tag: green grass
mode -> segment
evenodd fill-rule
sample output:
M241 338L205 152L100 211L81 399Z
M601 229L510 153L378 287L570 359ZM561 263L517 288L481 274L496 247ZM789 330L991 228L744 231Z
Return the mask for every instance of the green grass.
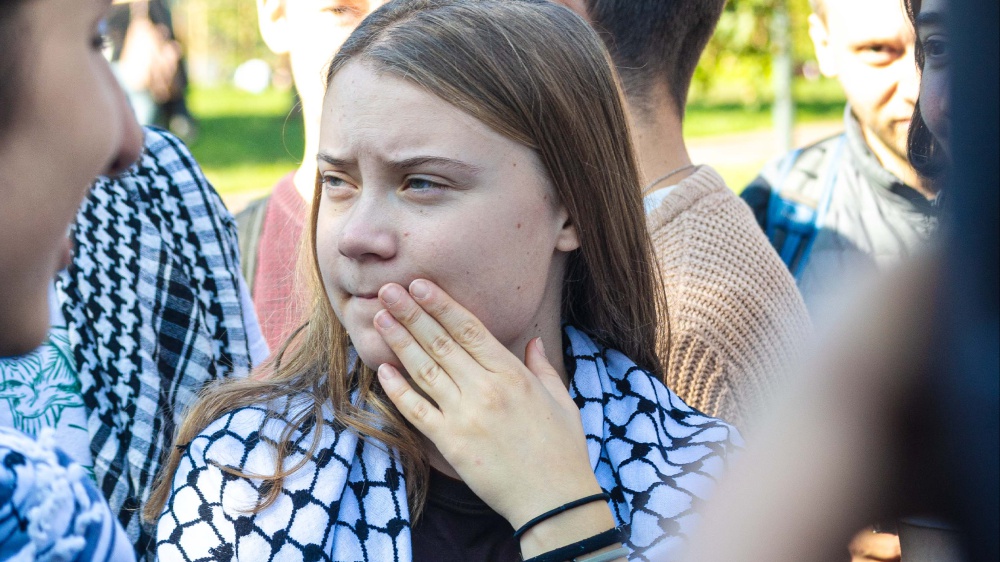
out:
M721 92L706 98L689 100L684 123L685 137L696 138L766 129L772 127L771 103L748 104L737 101L726 94L725 87L720 87ZM793 84L793 96L796 101L796 123L803 123L841 119L845 101L843 94L838 83L834 80L824 79L813 81L798 79Z
M295 100L292 92L268 91L260 95L250 94L230 87L196 88L189 93L189 104L200 125L198 135L190 145L192 152L217 190L226 197L267 192L281 176L297 168L303 149L303 132L300 112L293 110ZM771 128L770 103L749 105L727 98L724 87L710 97L691 100L685 120L685 135L691 139ZM797 121L804 122L841 119L844 100L836 83L828 80L809 82L800 79L793 85L797 103ZM752 177L756 170L747 165L738 170L728 170L723 162L718 166L726 179Z
M232 88L194 89L189 95L189 105L199 124L198 135L190 145L192 152L217 190L224 195L251 192L263 192L271 188L279 178L297 167L302 158L303 144L303 130L300 112L293 111L294 97L291 92L268 91L257 96Z

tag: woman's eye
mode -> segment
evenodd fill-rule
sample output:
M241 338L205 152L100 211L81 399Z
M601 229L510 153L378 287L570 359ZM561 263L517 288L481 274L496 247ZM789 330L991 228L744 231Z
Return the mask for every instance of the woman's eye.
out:
M337 176L331 175L324 175L322 178L322 185L325 190L337 190L348 189L353 186L345 180Z
M405 188L416 191L425 191L437 188L442 188L441 184L422 178L408 178L405 182Z
M947 55L947 43L940 39L926 39L923 44L925 57L936 59L944 57Z

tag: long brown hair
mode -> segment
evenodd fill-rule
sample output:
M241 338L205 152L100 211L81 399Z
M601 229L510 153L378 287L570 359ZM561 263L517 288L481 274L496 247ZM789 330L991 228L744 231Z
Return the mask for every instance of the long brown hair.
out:
M353 59L405 79L442 98L502 134L535 150L578 232L581 247L569 256L563 287L562 320L580 328L602 343L621 351L642 367L663 378L658 352L666 349L666 331L659 329L658 316L666 307L641 201L639 172L633 153L621 91L599 38L584 21L568 10L544 0L396 0L375 11L352 34L330 64L328 82ZM278 441L275 475L251 476L273 481L256 509L263 509L278 497L283 477L303 465L284 468L292 433L321 418L324 406L331 405L338 422L366 439L377 439L400 454L413 518L419 516L425 499L429 470L420 435L408 425L383 392L372 370L360 362L348 366L350 340L345 329L336 319L320 280L315 242L320 186L317 180L307 244L310 284L313 288L311 315L306 326L262 369L266 377L220 383L206 391L182 424L164 471L143 510L147 520L156 520L167 498L183 448L212 421L238 408L291 396L305 396L309 407L297 409ZM310 455L318 442L321 423L317 423Z

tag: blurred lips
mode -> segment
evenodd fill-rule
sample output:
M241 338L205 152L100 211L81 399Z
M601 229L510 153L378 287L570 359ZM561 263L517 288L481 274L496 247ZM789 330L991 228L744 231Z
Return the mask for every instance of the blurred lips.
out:
M59 265L58 269L61 270L66 269L72 263L73 245L73 240L68 236L62 240L60 248Z

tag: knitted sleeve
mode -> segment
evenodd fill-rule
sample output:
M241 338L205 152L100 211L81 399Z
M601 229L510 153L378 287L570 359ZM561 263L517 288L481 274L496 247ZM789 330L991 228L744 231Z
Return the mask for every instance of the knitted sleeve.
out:
M780 386L784 372L811 331L807 311L793 279L761 231L747 205L733 194L715 171L704 166L678 186L647 219L666 290L670 336L669 355L666 359L666 384L692 407L743 428Z

